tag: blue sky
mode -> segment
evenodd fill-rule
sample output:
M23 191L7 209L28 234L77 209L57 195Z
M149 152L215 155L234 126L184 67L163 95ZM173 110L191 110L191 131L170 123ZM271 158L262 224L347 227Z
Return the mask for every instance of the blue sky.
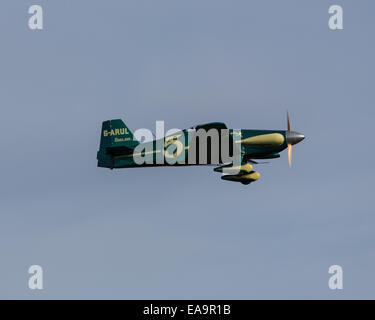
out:
M372 131L374 119L374 3L370 1L291 1L213 1L142 1L43 1L5 0L1 5L0 134L1 157L0 176L0 237L1 271L0 298L48 299L154 299L209 299L300 298L305 299L374 298L375 277L373 183L374 179ZM154 129L156 120L164 120L167 128L185 128L204 122L223 121L231 128L266 129L286 129L285 109L291 113L292 128L305 134L307 138L294 148L292 170L288 166L286 153L269 164L256 166L262 178L249 186L223 181L210 167L107 170L96 167L101 121L121 117L130 129L147 128ZM334 264L342 265L344 273L344 290L334 292L328 288L328 267ZM328 9L331 4L340 4L344 11L344 30L333 31L328 28ZM28 30L28 7L34 4L42 5L44 12L44 30ZM29 265L40 264L44 271L44 289L31 291L27 286Z

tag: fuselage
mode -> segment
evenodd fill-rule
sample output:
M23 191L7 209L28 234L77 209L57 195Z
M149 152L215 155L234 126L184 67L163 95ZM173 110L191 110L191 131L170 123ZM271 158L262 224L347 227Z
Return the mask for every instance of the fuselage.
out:
M236 150L240 154L242 161L245 162L251 159L267 159L279 157L279 153L287 148L287 136L286 131L280 130L271 130L227 129L228 139L228 143L222 143L225 137L219 129L215 141L215 136L214 132L206 131L206 135L197 137L197 131L193 129L186 129L163 138L156 140L139 144L133 151L117 155L113 157L113 168L140 167L150 166L213 165L228 163L222 156L223 148L228 148L229 156L233 156ZM200 154L206 152L206 159L200 158ZM195 153L191 151L194 147ZM192 153L195 160L192 159Z

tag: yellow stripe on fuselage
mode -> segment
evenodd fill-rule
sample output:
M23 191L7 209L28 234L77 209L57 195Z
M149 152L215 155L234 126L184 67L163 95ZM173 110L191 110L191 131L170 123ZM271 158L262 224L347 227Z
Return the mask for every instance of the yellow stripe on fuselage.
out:
M271 146L278 146L283 144L285 140L283 135L279 133L270 133L272 134L267 134L259 135L247 138L246 138L242 140L235 141L236 143L240 143L244 145L249 145L260 146L264 145Z

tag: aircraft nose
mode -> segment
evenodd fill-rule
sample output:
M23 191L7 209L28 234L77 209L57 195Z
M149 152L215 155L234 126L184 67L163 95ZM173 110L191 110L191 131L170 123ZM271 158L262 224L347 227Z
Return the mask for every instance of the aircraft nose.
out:
M305 137L304 135L298 132L292 131L287 131L286 134L286 140L287 144L291 144L293 145L298 143L304 139Z

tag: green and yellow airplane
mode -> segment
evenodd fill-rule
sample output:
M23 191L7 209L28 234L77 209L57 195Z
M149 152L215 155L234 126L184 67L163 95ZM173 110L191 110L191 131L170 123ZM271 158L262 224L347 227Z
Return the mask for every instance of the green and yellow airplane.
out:
M219 165L213 170L222 173L221 179L229 181L240 182L246 185L259 179L259 173L253 170L253 165L259 163L254 160L279 158L281 150L288 149L288 160L291 167L292 151L292 145L297 144L305 138L303 134L291 130L289 113L287 113L287 130L268 130L228 129L224 123L216 122L199 125L179 131L165 137L142 143L137 139L121 119L108 120L103 122L99 150L97 154L98 166L111 169L158 166Z

